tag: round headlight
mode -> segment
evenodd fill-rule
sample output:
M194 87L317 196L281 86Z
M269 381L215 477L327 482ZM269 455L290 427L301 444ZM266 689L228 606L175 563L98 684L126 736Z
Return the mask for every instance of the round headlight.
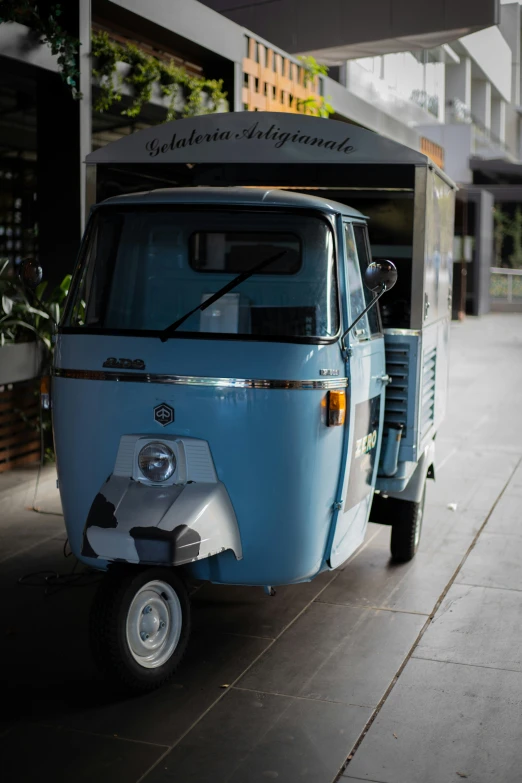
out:
M159 442L150 442L139 452L138 459L139 468L144 476L151 481L156 482L164 482L172 476L176 468L176 459L172 450L164 444Z

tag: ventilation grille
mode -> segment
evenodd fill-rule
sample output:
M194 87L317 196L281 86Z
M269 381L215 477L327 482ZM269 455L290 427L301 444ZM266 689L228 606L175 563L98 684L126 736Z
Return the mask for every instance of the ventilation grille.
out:
M388 343L386 347L386 372L392 379L386 390L385 419L385 427L400 424L406 429L408 408L408 389L410 353L408 344Z
M437 349L433 348L425 354L423 363L422 386L421 418L420 429L422 439L427 432L434 421L435 409L435 391L436 369L436 359Z

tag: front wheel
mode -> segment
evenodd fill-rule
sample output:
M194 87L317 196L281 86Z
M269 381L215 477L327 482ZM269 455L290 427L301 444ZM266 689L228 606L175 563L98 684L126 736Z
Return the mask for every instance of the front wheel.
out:
M131 568L110 569L101 583L92 608L90 630L92 651L97 664L109 677L124 687L127 691L148 692L160 687L173 675L183 656L187 645L190 631L190 605L187 591L181 579L171 568L152 568L140 570Z
M409 562L414 556L419 546L424 510L426 491L425 486L420 502L402 500L395 498L389 498L386 502L391 504L389 509L392 520L391 542L390 547L393 560L397 562Z

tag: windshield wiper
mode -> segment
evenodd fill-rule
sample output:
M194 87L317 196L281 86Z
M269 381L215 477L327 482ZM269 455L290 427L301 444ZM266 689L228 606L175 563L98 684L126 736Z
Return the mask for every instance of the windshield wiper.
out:
M226 294L235 288L254 274L263 269L286 254L288 250L283 251L271 257L260 262L251 269L240 274L220 289L208 299L178 319L163 330L160 336L161 341L165 342L170 336L176 330L191 316L198 311L203 311L212 305Z

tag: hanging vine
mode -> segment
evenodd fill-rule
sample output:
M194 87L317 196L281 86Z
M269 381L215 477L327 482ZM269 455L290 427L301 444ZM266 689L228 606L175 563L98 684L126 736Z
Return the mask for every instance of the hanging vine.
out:
M111 40L107 32L94 32L92 38L92 53L96 63L92 73L97 81L99 92L94 104L94 110L101 112L107 111L113 104L121 101L123 84L132 87L132 104L120 114L132 117L138 116L144 105L150 102L155 84L159 87L161 94L168 99L167 120L175 119L180 114L184 117L215 112L226 101L227 93L223 91L223 81L208 79L190 74L182 67L172 61L164 62L145 52L132 43L120 44ZM130 66L129 72L125 75L118 74L117 62L123 62Z
M71 90L74 98L79 100L82 96L79 90L79 77L78 58L80 43L78 39L70 35L64 27L60 18L63 12L61 4L52 5L47 13L40 10L35 0L2 0L0 7L0 23L15 22L26 26L36 34L41 43L45 43L50 47L52 54L57 56L61 77Z

